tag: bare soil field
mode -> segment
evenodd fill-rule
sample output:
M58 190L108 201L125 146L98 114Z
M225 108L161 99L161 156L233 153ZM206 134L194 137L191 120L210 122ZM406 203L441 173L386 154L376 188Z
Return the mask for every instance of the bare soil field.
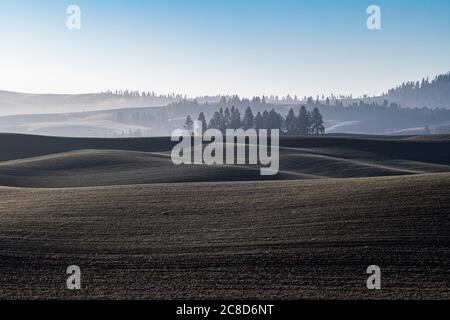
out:
M433 174L402 177L302 181L164 184L68 189L40 189L0 188L0 266L1 274L0 297L8 299L12 298L187 299L237 298L268 299L330 298L399 299L450 299L449 281L450 233L450 174ZM73 264L80 265L83 273L83 289L75 293L65 289L66 267ZM366 289L367 267L373 264L380 265L383 273L382 291L370 291Z
M280 174L275 181L260 181L259 169L247 166L173 166L169 157L171 143L166 139L75 139L10 135L0 135L0 245L0 299L7 299L370 299L449 299L450 261L450 142L446 137L432 138L359 137L351 136L314 138L284 137L280 143ZM66 270L69 265L79 265L82 271L82 291L66 290ZM370 291L366 286L368 265L379 265L382 270L382 290Z

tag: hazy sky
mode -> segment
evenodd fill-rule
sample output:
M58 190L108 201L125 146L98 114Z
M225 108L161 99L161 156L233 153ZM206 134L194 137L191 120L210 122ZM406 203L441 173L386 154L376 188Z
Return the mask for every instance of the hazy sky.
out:
M191 96L224 93L246 96L276 94L314 95L321 93L350 94L379 93L401 82L450 71L450 1L424 1L302 0L166 0L154 1L32 0L0 0L0 90L45 93L95 92L110 89L121 89L153 90L159 93L175 92L187 94ZM382 31L369 31L366 26L367 7L372 4L380 5L382 12ZM81 31L69 31L66 27L66 8L73 3L82 9Z

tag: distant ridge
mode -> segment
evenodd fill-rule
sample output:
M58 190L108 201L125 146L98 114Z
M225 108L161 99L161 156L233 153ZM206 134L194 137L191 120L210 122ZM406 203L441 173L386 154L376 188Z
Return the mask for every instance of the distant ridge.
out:
M434 79L424 78L419 81L411 81L405 82L398 86L387 91L387 93L379 97L360 99L368 102L373 101L381 103L385 100L390 102L399 104L403 107L414 108L421 108L425 107L430 108L437 108L450 109L450 71L449 73L438 75Z
M163 183L206 182L280 180L308 180L313 179L412 175L430 173L450 172L450 140L417 138L397 139L388 137L378 138L361 136L329 137L282 137L280 144L280 173L276 176L262 177L258 166L242 165L187 165L177 166L172 163L170 153L174 143L168 138L93 139L54 138L48 137L16 135L0 135L0 147L7 151L0 154L0 186L47 188L60 188ZM14 146L7 149L7 145Z
M60 113L85 112L98 110L127 108L138 107L147 107L164 106L179 99L175 97L163 96L147 96L143 97L118 95L106 93L68 94L35 94L4 91L0 91L0 116L23 114L37 114Z
M0 90L0 116L20 114L55 113L83 112L114 109L144 107L165 106L171 103L187 99L201 102L218 103L222 95L196 97L189 97L179 94L157 95L153 92L121 91L110 91L99 93L73 94L40 94L24 93ZM347 104L356 101L375 101L381 103L385 100L399 104L405 107L422 107L450 109L450 72L436 76L433 80L425 78L420 81L409 81L389 90L386 94L376 97L352 98L341 96L328 98L332 100L339 100ZM276 96L263 97L268 103L279 104L291 104L306 103L306 97L299 99L295 94L293 98L289 95L280 99ZM234 96L225 96L231 98Z

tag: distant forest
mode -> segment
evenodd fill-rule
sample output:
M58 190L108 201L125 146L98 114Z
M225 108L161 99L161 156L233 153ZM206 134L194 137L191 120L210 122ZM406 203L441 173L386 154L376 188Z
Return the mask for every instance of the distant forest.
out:
M200 113L197 120L202 123L203 130L210 129L219 129L224 135L227 129L242 129L246 130L251 129L279 129L280 133L292 135L324 134L325 130L323 118L318 108L314 108L312 112L308 112L304 106L301 107L298 116L291 108L285 118L273 109L269 111L259 112L255 115L251 108L247 107L242 118L239 110L233 106L230 108L222 108L214 113L208 123L203 112ZM185 122L184 127L187 131L192 131L194 123L190 115L188 115Z
M430 82L428 78L421 81L404 83L396 88L389 90L387 95L383 96L390 101L394 101L402 105L410 107L427 107L450 108L450 73L438 76Z
M450 72L432 79L405 83L377 97L364 96L359 98L334 94L309 97L268 95L259 97L243 98L233 95L202 96L190 99L185 95L173 93L164 95L157 94L153 91L119 90L110 90L102 93L71 95L44 95L28 94L0 91L0 115L0 131L5 132L63 136L102 137L170 136L175 129L183 128L187 115L196 116L202 112L207 121L207 125L211 125L211 119L225 118L226 109L238 111L243 123L246 111L249 107L258 126L279 128L284 132L307 134L303 126L297 128L291 126L292 112L298 119L303 106L311 116L316 108L323 118L323 125L327 134L343 133L366 134L399 135L450 134ZM223 127L222 121L215 121L214 127Z
M398 135L450 134L450 73L436 77L433 81L425 79L419 82L408 82L390 90L384 96L355 99L351 96L324 95L312 97L284 96L266 96L241 99L238 95L206 96L188 100L185 95L177 94L158 95L153 92L142 92L127 90L108 91L99 94L77 95L38 95L0 92L0 105L7 109L28 112L28 116L23 114L0 117L0 128L2 132L28 133L64 136L109 137L120 136L129 137L152 136L170 136L175 129L184 127L187 115L191 115L193 121L202 112L207 126L224 129L223 121L232 110L241 117L239 121L243 128L248 127L246 115L249 108L253 116L254 126L260 128L278 128L283 132L290 134L308 134L313 129L298 124L301 112L312 116L316 109L323 119L323 127L327 134L342 133ZM30 111L45 105L47 112L34 114ZM77 110L87 110L91 107L98 110L83 112ZM61 112L64 110L75 110L70 112ZM417 107L407 108L413 104ZM321 132L314 129L313 133Z
M148 108L119 112L117 122L144 126L146 134L167 135L174 129L182 127L187 115L195 115L202 112L206 118L211 119L222 107L224 114L226 109L234 108L241 113L250 107L256 118L259 112L262 118L265 110L272 110L286 121L291 108L298 115L303 105L310 114L317 107L324 120L324 125L328 133L406 134L450 133L450 73L436 76L433 80L425 79L421 81L404 83L379 97L363 97L357 100L351 96L319 95L312 97L285 96L281 97L272 95L252 98L241 98L236 95L206 97L199 97L195 99L187 99L184 95L174 94L160 97L173 100L167 106L151 110ZM151 92L111 91L103 94L142 97L154 97L155 93Z
M334 101L327 99L323 101L309 97L304 104L277 104L269 103L263 98L241 99L237 96L219 98L219 103L200 103L196 100L183 100L172 103L165 107L125 110L117 111L117 122L143 126L146 130L134 133L127 132L123 133L130 136L151 135L170 135L173 130L184 126L187 115L196 115L203 113L206 119L226 118L225 111L233 109L245 116L246 110L250 109L256 119L259 113L263 119L265 115L272 115L271 123L277 123L276 127L287 132L286 122L291 110L298 117L303 106L310 115L316 108L323 117L324 126L329 133L338 132L375 134L408 134L411 127L416 130L414 134L419 133L423 134L432 133L450 133L450 110L439 108L402 108L398 103L391 103L385 100L381 103L358 101L346 106L338 100ZM275 118L274 113L279 119L283 118L283 123L278 124ZM220 129L222 125L214 125ZM262 121L268 123L267 119ZM209 120L207 126L211 125Z
M450 109L450 72L437 76L432 81L425 77L420 81L414 81L406 82L377 97L365 96L356 98L351 95L336 95L332 94L328 96L324 94L318 95L314 97L300 97L296 95L290 95L282 96L272 95L260 97L255 97L252 99L240 98L236 95L230 95L202 96L190 99L185 95L173 93L164 95L158 95L154 92L143 92L127 90L111 90L100 93L100 95L109 96L121 97L129 99L138 98L144 102L149 98L156 98L176 104L186 101L196 101L201 104L208 103L214 104L218 103L223 106L234 106L239 107L257 104L271 104L275 105L296 104L305 104L308 100L312 99L320 101L324 103L328 101L338 102L344 105L350 105L361 100L366 103L375 102L382 105L384 100L409 108L420 108L424 107L431 108L442 108Z

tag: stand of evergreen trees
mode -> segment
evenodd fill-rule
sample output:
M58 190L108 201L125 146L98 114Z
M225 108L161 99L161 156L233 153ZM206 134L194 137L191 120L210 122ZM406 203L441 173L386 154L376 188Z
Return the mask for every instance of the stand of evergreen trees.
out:
M431 81L428 78L421 81L403 83L402 85L388 91L387 95L383 96L387 99L409 107L417 107L419 108L426 107L450 108L450 72L438 76Z
M239 109L234 107L222 109L214 113L208 123L203 112L199 114L198 119L203 125L203 129L219 129L224 135L227 129L242 129L247 130L252 128L257 130L264 129L278 129L281 133L289 135L308 135L312 134L317 135L325 133L323 117L318 108L314 108L310 113L305 106L302 106L298 115L291 108L286 118L273 109L269 111L259 112L255 115L249 106L242 117ZM188 115L184 126L188 131L193 131L193 121L190 115Z

